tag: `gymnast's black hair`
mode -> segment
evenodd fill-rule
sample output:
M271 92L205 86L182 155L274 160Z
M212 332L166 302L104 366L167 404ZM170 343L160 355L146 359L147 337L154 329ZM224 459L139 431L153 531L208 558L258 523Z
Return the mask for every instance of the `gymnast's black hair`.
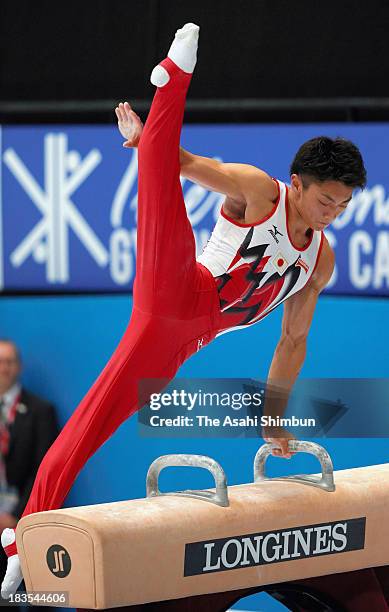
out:
M290 174L296 174L300 176L303 182L304 187L308 187L311 182L337 181L341 182L347 186L355 188L359 187L363 189L366 185L366 171L361 153L356 145L350 141L339 137L334 139L324 136L320 136L304 142L297 152L295 157L290 167Z

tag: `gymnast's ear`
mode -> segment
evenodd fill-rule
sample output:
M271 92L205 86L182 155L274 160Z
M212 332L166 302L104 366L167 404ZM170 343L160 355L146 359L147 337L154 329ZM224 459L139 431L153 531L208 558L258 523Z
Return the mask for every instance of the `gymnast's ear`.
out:
M301 195L303 188L303 184L302 180L300 176L296 174L292 174L291 177L290 182L290 186L292 190L297 194L295 195Z

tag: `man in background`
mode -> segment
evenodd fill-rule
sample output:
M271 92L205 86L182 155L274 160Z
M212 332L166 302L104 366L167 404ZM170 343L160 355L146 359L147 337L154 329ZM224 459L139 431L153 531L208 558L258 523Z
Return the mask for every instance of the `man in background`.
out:
M22 367L19 350L13 341L0 338L0 532L7 527L15 527L22 514L30 494L38 468L44 456L58 434L58 426L54 407L44 400L32 394L22 387L19 379ZM0 546L0 575L4 576L7 564L7 558Z

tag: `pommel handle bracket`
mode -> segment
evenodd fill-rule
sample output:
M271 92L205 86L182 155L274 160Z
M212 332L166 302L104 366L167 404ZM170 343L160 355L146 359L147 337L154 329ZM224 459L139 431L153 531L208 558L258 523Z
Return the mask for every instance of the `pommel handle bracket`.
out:
M260 447L254 459L254 482L257 483L267 480L284 481L290 481L321 488L325 491L330 492L335 491L335 486L333 472L333 464L330 456L326 450L321 446L315 443L306 441L290 440L288 445L290 450L296 452L305 452L313 455L320 461L322 473L321 476L314 475L299 475L270 478L265 475L265 463L273 448L273 444L267 443Z
M147 474L146 483L146 491L147 497L153 497L169 495L190 497L210 502L223 507L228 507L229 505L226 475L220 464L211 458L203 455L179 454L171 454L158 457L150 466ZM204 490L189 490L173 492L161 493L158 487L158 480L160 472L167 467L181 467L179 466L198 467L206 469L214 476L216 488L215 492Z

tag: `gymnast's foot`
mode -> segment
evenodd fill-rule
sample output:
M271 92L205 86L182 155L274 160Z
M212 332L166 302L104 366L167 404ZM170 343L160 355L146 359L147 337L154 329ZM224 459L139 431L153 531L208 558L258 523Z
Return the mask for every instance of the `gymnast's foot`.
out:
M182 70L187 73L193 73L196 64L199 32L199 26L192 23L187 23L181 29L177 30L175 37L168 53L168 57ZM152 71L150 79L152 84L158 87L162 87L169 82L170 77L166 69L161 65L157 65Z
M1 537L1 543L8 558L6 573L1 586L1 595L4 599L8 599L11 595L15 593L23 579L20 564L19 557L16 550L16 538L14 529L7 528L3 530Z

